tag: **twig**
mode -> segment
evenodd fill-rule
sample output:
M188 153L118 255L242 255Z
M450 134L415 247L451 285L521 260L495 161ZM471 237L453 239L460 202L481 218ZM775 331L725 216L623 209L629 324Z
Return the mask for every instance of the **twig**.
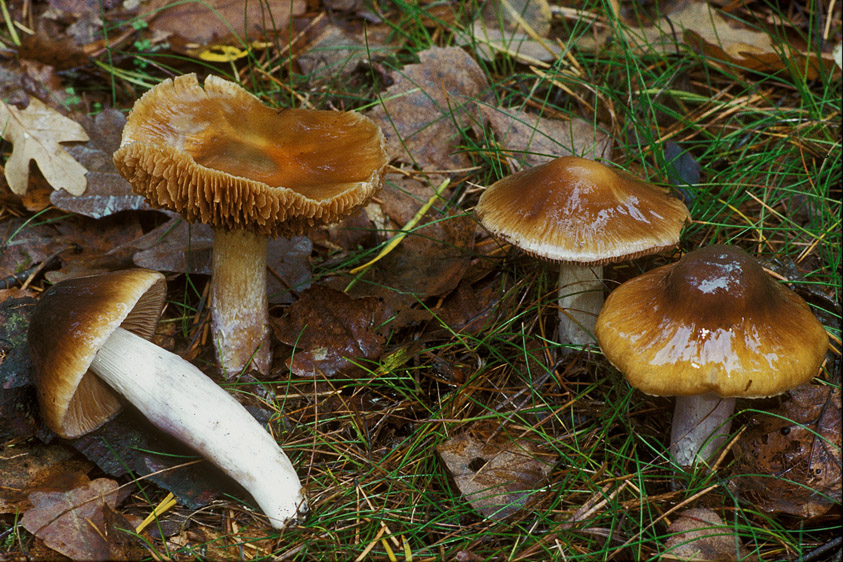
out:
M377 256L368 262L349 271L353 275L357 275L344 290L348 291L356 282L360 275L364 272L372 265L391 252L406 237L410 230L414 228L424 215L440 197L445 188L449 185L451 179L447 178L436 188L432 196L404 226L399 234L393 237L385 247L381 250Z
M71 248L65 248L54 253L43 260L37 265L20 272L8 276L0 280L0 288L5 289L10 289L22 282L21 290L26 289L35 277L43 270L47 267L63 252Z
M827 543L818 547L809 553L797 559L797 562L808 562L819 558L836 549L839 549L843 543L843 537L838 536ZM827 558L831 560L831 557Z

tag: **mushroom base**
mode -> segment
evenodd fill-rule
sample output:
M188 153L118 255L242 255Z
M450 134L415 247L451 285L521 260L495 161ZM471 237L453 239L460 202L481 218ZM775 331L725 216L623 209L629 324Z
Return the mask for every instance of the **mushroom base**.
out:
M559 275L559 342L564 345L569 344L577 346L583 346L595 344L594 329L596 318L604 302L603 265L585 266L561 264Z
M729 437L732 416L735 406L735 398L722 398L715 393L711 392L702 395L690 396L677 396L675 406L671 432L670 451L673 458L679 466L690 467L700 462L709 463L713 458L725 445Z
M219 467L248 491L269 518L273 527L280 528L306 510L300 481L291 462L275 440L241 404L189 362L122 328L117 328L97 353L90 367L103 381L133 404L157 427L188 445Z
M271 348L269 338L268 307L266 276L267 237L241 230L226 231L217 228L214 233L212 278L211 285L212 331L218 359L227 378L232 378L248 366L264 374L268 374L271 362Z

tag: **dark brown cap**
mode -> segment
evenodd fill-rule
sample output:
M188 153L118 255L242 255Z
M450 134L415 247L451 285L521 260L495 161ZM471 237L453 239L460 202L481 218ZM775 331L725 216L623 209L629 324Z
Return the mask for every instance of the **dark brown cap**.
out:
M115 166L139 194L145 196L153 206L179 212L187 221L201 221L215 228L243 229L270 236L289 236L300 234L317 225L335 222L366 203L381 186L387 159L382 132L370 119L358 113L299 109L278 110L267 106L239 85L210 75L201 88L194 73L166 80L147 92L136 102L124 128L121 146L114 155Z
M689 252L677 262L647 272L622 284L611 293L597 319L595 333L605 356L624 374L631 385L649 394L666 396L693 395L715 392L722 397L762 397L776 395L809 381L818 373L828 346L828 335L802 298L767 275L757 261L736 246L714 245Z
M666 190L623 172L584 158L566 156L510 175L490 185L481 196L475 210L482 223L491 233L529 253L553 261L599 265L659 252L678 244L680 232L689 217L689 212L681 201L669 195Z
M166 284L162 273L143 269L133 269L63 281L56 284L43 293L32 315L28 333L28 341L33 360L37 393L43 418L47 426L63 438L75 438L95 429L119 412L121 405L118 395L89 370L95 355L116 328L120 327L146 339L151 339L166 299Z

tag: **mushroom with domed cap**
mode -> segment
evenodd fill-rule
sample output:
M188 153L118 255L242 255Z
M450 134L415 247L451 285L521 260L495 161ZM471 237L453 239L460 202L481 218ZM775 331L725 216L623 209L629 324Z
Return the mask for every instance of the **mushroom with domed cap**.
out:
M138 194L145 196L152 206L179 212L187 221L208 223L214 230L211 300L213 339L221 366L230 378L249 364L266 375L271 361L266 286L266 249L268 237L301 235L319 225L336 222L367 203L381 185L388 160L382 131L374 122L359 113L302 109L279 110L267 106L236 83L209 75L202 88L193 74L166 80L148 91L136 102L124 128L120 148L114 153L114 164Z
M559 278L559 335L561 344L587 345L593 343L594 322L603 302L603 265L659 252L678 245L680 232L690 215L685 205L658 186L591 160L573 156L565 156L507 176L488 187L481 196L475 210L481 222L492 234L537 257L560 263Z
M609 295L597 319L595 331L600 347L609 361L624 374L631 385L647 394L676 397L669 450L679 466L693 466L698 460L707 461L723 446L728 435L736 398L772 397L809 381L818 373L828 348L828 335L802 298L768 276L757 261L738 247L727 245L711 245L688 253L678 261L649 271L622 284Z
M32 356L38 400L45 424L62 438L76 438L101 426L120 411L124 399L139 409L155 426L190 446L219 467L248 491L269 518L272 526L280 528L306 510L299 479L289 459L273 438L239 402L186 360L149 342L167 297L163 274L151 270L133 269L94 276L66 280L56 284L43 293L31 317L28 333L28 343Z

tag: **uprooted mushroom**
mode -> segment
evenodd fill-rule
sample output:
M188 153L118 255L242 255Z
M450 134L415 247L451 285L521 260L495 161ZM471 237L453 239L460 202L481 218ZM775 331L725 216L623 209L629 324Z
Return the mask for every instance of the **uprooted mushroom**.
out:
M306 510L299 479L289 459L273 438L241 404L189 362L149 341L165 302L166 288L163 275L152 270L134 269L100 275L66 280L51 286L41 297L32 315L28 335L28 342L34 362L37 393L44 423L62 438L75 438L94 430L116 415L122 407L121 397L136 407L157 427L187 444L223 470L249 492L277 529Z

